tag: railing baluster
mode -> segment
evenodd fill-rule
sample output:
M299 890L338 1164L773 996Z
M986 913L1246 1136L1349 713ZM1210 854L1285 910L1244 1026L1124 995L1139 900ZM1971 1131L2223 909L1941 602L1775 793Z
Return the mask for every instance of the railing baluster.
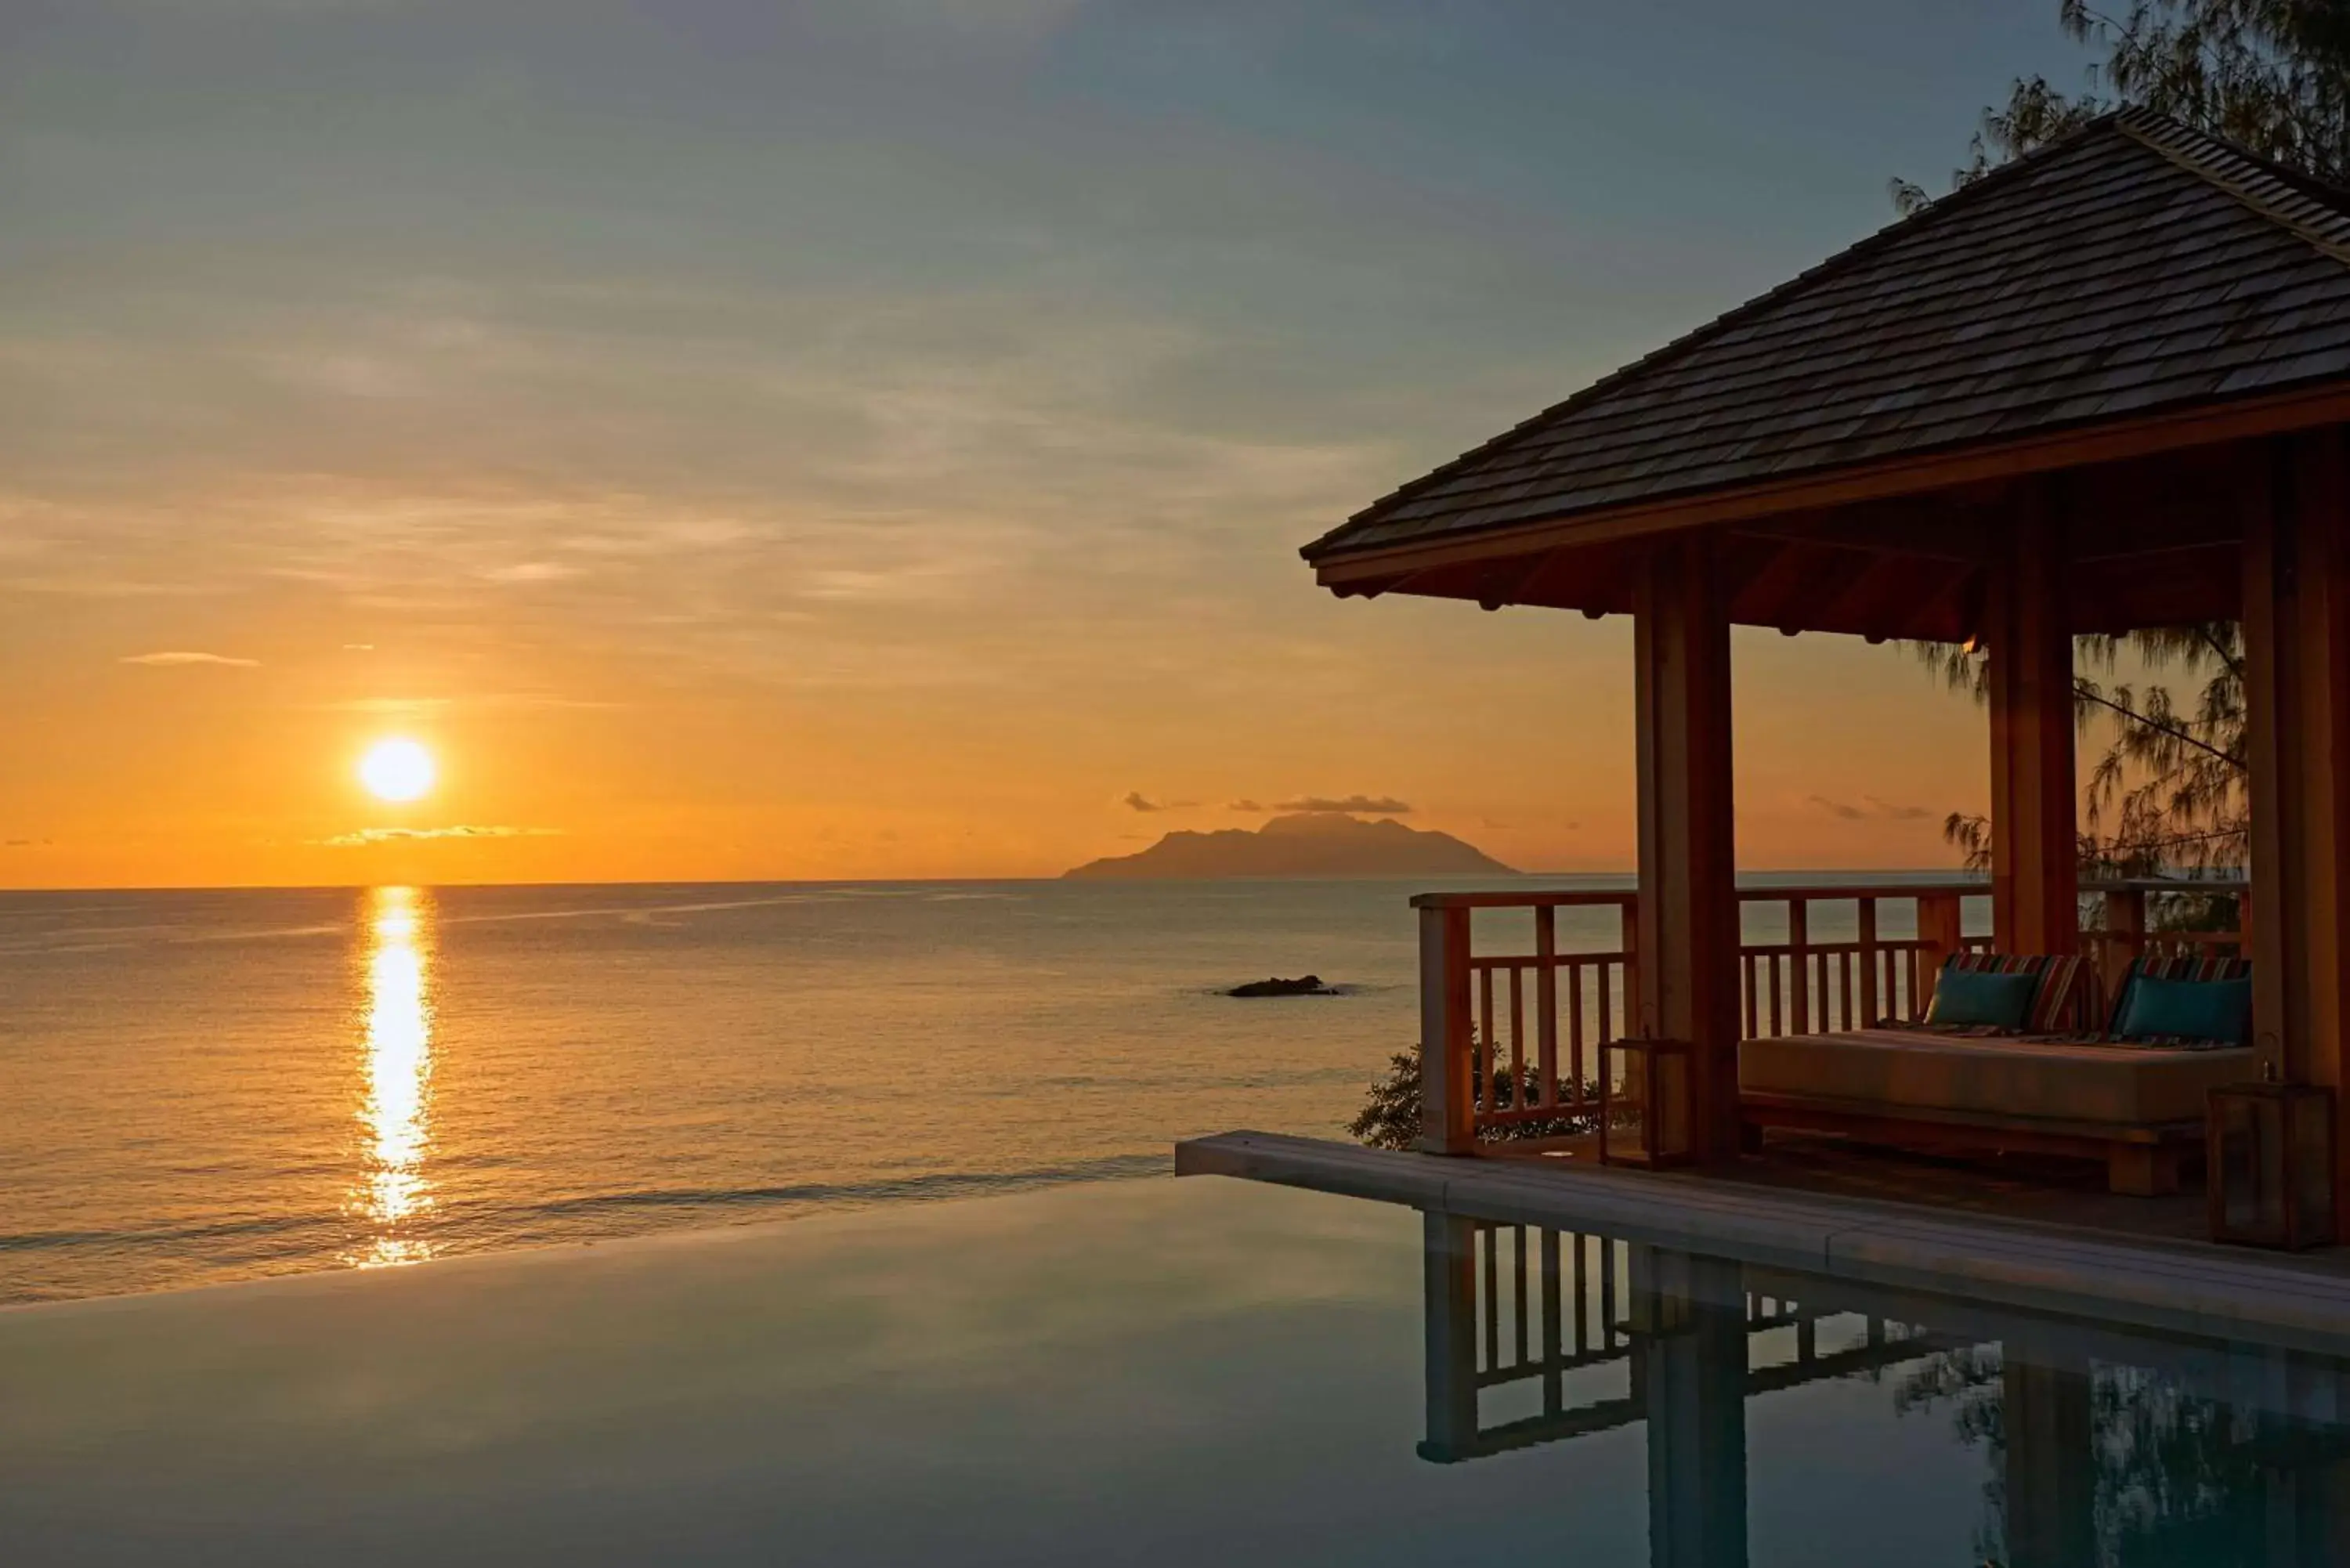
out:
M1579 1114L1583 1109L1586 1093L1586 1065L1583 980L1586 965L1576 961L1568 967L1569 1074L1573 1106Z
M1513 1304L1515 1364L1523 1367L1529 1360L1528 1286L1528 1261L1525 1226L1513 1227L1514 1277Z
M1579 1358L1589 1350L1588 1253L1590 1239L1582 1233L1574 1233L1573 1284L1575 1355Z
M1482 1275L1483 1293L1482 1320L1485 1352L1480 1370L1499 1370L1502 1365L1499 1324L1498 1256L1498 1227L1490 1223L1480 1223L1478 1230L1482 1241Z
M1539 1254L1541 1272L1542 1349L1544 1407L1545 1415L1555 1416L1563 1407L1563 1374L1561 1366L1561 1317L1559 1255L1560 1233L1545 1228L1539 1233Z
M1788 900L1789 946L1794 975L1791 1000L1794 1016L1794 1033L1799 1035L1811 1033L1811 963L1808 950L1808 903L1801 896L1793 896Z
M1618 1314L1616 1309L1616 1242L1603 1236L1599 1241L1601 1268L1600 1272L1601 1349L1613 1349L1617 1342Z
M1479 1066L1482 1087L1481 1106L1488 1115L1501 1107L1492 1070L1495 1035L1495 1012L1492 966L1489 963L1479 970L1481 1019L1478 1044Z
M1538 1068L1542 1100L1544 1106L1555 1107L1559 1102L1557 1081L1557 1015L1555 926L1554 907L1543 904L1534 910L1537 962L1536 1002Z
M1527 1082L1524 1068L1524 1013L1523 990L1523 966L1513 963L1509 972L1511 1088L1509 1102L1513 1107L1523 1109L1527 1106Z
M1877 899L1864 897L1857 901L1857 937L1859 947L1859 1017L1848 1021L1847 1028L1867 1028L1880 1017L1877 965Z

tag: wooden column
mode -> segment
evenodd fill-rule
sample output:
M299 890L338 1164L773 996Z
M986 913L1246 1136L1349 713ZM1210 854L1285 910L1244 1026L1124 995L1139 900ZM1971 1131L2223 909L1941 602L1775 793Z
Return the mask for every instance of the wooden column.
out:
M1476 1455L1478 1437L1476 1227L1470 1220L1435 1210L1424 1210L1424 1302L1426 1436L1418 1451L1423 1459L1447 1464Z
M1422 1150L1460 1156L1475 1152L1474 1106L1471 1054L1473 1044L1470 985L1471 912L1467 908L1422 907L1419 909L1420 961Z
M1912 993L1913 1017L1922 1019L1930 1002L1943 966L1951 955L1963 948L1963 903L1960 894L1929 894L1918 899L1917 929L1921 946L1918 957Z
M1737 1087L1739 915L1735 882L1729 626L1711 537L1695 533L1660 542L1644 564L1638 588L1635 637L1639 883L1637 1023L1642 1033L1691 1043L1692 1054L1692 1155L1700 1163L1735 1158L1740 1146Z
M2095 1514L2096 1464L2092 1390L2086 1366L2040 1366L2011 1354L2002 1367L2002 1430L2005 1440L2004 1520L2008 1563L2014 1568L2074 1568L2096 1562Z
M1748 1348L1741 1264L1638 1244L1630 1250L1630 1321L1638 1346L1634 1386L1647 1414L1651 1568L1744 1568L1748 1561L1747 1461L1744 1414Z
M2145 955L2147 926L2147 898L2144 889L2110 890L2104 895L2103 929L2105 932L2100 979L2106 998L2116 998L2130 966Z
M2293 439L2272 448L2272 463L2248 482L2243 616L2249 759L2254 1039L2290 1079L2350 1089L2350 974L2345 974L2345 944L2350 938L2350 475L2345 475L2345 432L2335 429ZM2337 1162L2350 1156L2350 1128L2335 1128ZM2350 1182L2337 1177L2341 1198L2350 1198Z
M2063 532L2045 490L2024 492L1990 571L1986 607L1991 760L1991 819L1995 946L2006 953L2071 953L2078 947L2076 784L2071 632L2064 597L2065 554Z

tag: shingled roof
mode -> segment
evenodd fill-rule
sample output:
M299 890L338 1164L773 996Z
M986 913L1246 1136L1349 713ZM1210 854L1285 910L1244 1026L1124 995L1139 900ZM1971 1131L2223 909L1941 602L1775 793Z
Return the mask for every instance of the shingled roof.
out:
M2134 109L2106 117L1924 209L1380 500L1303 550L1315 563L1780 481L2350 379L2350 197L2161 116Z

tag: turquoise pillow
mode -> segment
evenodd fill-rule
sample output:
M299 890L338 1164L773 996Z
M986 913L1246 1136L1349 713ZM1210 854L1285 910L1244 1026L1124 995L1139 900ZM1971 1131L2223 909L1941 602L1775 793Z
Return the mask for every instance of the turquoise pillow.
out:
M1946 969L1939 975L1926 1021L1929 1025L1990 1027L2021 1031L2027 1021L2041 977L2035 973L2011 973Z
M2116 1033L2125 1039L2182 1038L2243 1045L2250 1040L2251 983L2249 978L2218 981L2168 980L2140 975L2132 981Z

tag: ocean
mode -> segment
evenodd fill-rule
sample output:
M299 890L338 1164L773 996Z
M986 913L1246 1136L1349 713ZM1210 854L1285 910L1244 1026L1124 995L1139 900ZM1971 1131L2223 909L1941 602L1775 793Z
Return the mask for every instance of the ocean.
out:
M1407 901L1420 881L620 886L0 894L0 1302L102 1295L607 1237L1167 1170L1175 1139L1238 1127L1336 1137L1391 1055L1416 1038L1416 928ZM1308 972L1343 988L1339 996L1234 1001L1220 991L1249 979ZM1563 947L1612 947L1612 915L1595 910L1590 931L1562 922ZM1626 886L1622 877L1549 878L1528 886Z

